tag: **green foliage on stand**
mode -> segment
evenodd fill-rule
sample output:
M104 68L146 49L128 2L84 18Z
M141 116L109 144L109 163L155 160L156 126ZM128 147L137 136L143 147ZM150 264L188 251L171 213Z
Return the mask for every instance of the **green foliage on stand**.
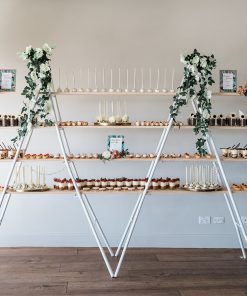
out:
M212 71L216 66L216 60L213 55L208 56L202 55L195 49L192 54L189 54L185 56L181 55L180 61L185 65L184 67L184 74L182 84L177 88L177 92L173 98L173 103L170 107L170 116L175 120L179 113L181 107L188 103L189 99L193 100L198 109L196 113L196 126L194 127L194 131L195 135L199 135L199 138L197 139L196 146L197 150L200 155L204 155L208 152L205 147L205 138L208 131L209 120L212 108L211 103L211 92L207 89L215 82L212 78Z
M14 143L23 138L31 128L33 126L37 126L43 123L46 125L52 125L53 123L48 117L50 109L50 105L49 101L50 97L52 76L51 75L50 59L52 48L48 44L44 44L42 48L35 48L28 46L25 51L20 53L20 56L22 59L27 61L28 73L25 77L26 85L21 94L27 98L23 103L20 116L20 126L18 130L18 135L12 140Z

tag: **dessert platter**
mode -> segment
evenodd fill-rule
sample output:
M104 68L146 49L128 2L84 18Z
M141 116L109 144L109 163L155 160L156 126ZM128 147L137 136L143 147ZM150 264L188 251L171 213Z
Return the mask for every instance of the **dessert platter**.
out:
M128 191L143 190L145 187L148 178L140 179L133 179L127 178L121 177L123 178L118 178L110 179L106 178L96 179L76 179L76 184L77 182L78 189L85 191L93 190L96 191ZM180 178L153 178L150 184L149 189L156 190L168 190L166 189L174 190L180 187ZM53 183L54 181L54 189L59 190L75 190L72 180L64 178L62 179L54 178Z
M11 115L0 115L0 126L3 127L8 127L19 126L20 122L20 118L19 116Z
M240 143L237 144L230 147L222 148L220 148L220 149L222 153L222 157L227 158L242 158L247 159L247 145L240 147Z
M42 192L50 190L51 189L47 187L46 182L46 174L45 169L44 167L36 166L35 168L31 167L27 167L23 166L21 170L16 169L16 175L14 185L12 189L13 191L20 192Z
M168 126L169 122L170 121L137 121L133 124L136 126ZM179 122L173 122L173 126L183 126L183 123L178 121Z
M239 185L234 183L233 185L232 183L232 190L235 191L247 191L247 184L245 183L243 183Z
M230 113L229 115L225 116L223 114L217 115L211 115L208 120L209 122L209 126L234 126L245 127L247 124L247 119L245 115L241 112L239 112L239 116L236 115L236 113ZM197 114L191 113L189 118L188 118L187 122L189 126L194 126L197 124L197 120L196 115Z
M222 190L222 186L219 183L217 175L217 172L214 166L204 165L194 166L186 167L186 183L183 187L185 190L199 192L206 192L217 191Z

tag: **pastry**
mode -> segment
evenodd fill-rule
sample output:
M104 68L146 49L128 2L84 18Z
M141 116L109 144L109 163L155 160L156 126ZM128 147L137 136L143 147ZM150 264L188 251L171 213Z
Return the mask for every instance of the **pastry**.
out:
M190 154L186 153L184 154L184 158L189 159L190 158Z
M195 153L194 156L195 159L200 159L201 157L199 153Z

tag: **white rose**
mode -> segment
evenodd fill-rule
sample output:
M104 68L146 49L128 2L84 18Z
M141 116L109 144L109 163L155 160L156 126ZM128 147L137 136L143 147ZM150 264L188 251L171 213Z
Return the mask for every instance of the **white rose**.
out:
M46 77L46 75L45 74L41 72L40 74L39 72L39 78L41 78L41 79Z
M202 68L205 68L207 66L207 62L205 57L203 58L201 58L200 63Z
M208 100L209 99L211 99L212 95L212 91L208 90L207 93Z
M30 75L32 80L36 83L38 79L36 72L37 71L32 71Z
M128 122L129 120L129 116L125 114L125 115L122 116L122 121L124 122Z
M110 151L107 150L103 152L102 155L104 159L110 159L111 158L111 154Z
M26 51L25 49L26 54L29 54L32 48L32 46L30 44L27 48L26 46Z
M45 72L51 71L50 70L50 68L48 63L44 63L46 64L41 64L40 67L40 71L44 73Z
M193 58L192 63L197 65L198 64L200 60L198 56L197 55Z
M196 70L196 67L192 65L188 65L188 69L193 73L191 74L194 74Z
M43 50L40 48L36 48L35 53L35 55L34 55L36 59L38 59L42 57L43 55Z
M48 52L48 54L51 53L52 49L47 43L45 43L42 48L43 48L44 52L45 50L47 54Z
M203 118L208 119L209 119L210 116L208 110L206 109L204 109L202 113Z
M51 83L48 83L47 86L47 91L51 91Z
M183 54L180 54L180 62L183 62L181 63L186 64L185 57Z

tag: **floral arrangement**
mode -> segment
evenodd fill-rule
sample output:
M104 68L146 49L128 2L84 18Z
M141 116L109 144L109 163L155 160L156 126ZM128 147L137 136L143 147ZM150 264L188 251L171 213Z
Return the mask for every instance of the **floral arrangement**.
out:
M103 153L98 155L98 158L104 161L104 162L107 161L115 159L125 158L129 153L128 149L127 149L120 152L117 150L112 151L108 150L104 151Z
M184 72L182 84L179 86L175 95L173 98L173 103L170 107L170 116L175 120L178 115L179 111L182 106L187 104L189 99L194 100L198 108L196 115L196 125L194 128L194 133L201 136L197 139L196 146L197 150L200 155L204 156L207 152L205 145L206 140L205 138L208 131L209 119L211 112L212 107L211 104L211 91L208 90L208 86L210 86L215 82L212 78L212 71L216 66L216 61L213 54L210 56L202 55L195 49L192 54L182 55L180 59L184 65Z
M240 95L244 95L247 96L247 81L244 86L243 88L243 86L239 86L238 92Z
M27 61L28 73L25 77L27 84L23 90L22 93L27 99L23 104L21 111L20 120L20 127L18 130L18 135L11 141L15 142L19 140L25 136L32 126L37 126L42 121L44 121L45 125L50 125L54 123L46 117L49 115L50 108L49 101L51 89L51 81L52 79L51 74L50 59L52 48L48 44L44 44L42 48L34 48L31 46L26 47L25 51L20 53L20 56L22 59Z

